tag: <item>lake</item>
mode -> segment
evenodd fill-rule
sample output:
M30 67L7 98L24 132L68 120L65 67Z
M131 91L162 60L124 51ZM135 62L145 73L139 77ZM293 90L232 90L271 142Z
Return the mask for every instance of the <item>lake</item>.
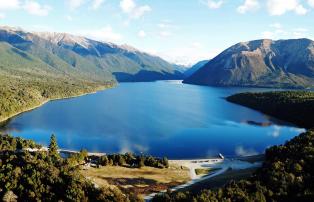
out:
M262 153L267 147L277 144L281 144L297 135L303 130L279 121L253 110L228 102L223 98L235 93L250 91L266 91L266 89L240 88L225 88L209 87L183 84L179 81L157 81L159 82L135 83L121 83L118 87L102 91L97 93L71 99L59 100L50 102L37 109L22 114L11 119L5 127L6 132L16 136L34 140L45 145L49 144L49 139L53 132L57 137L59 146L64 149L80 150L84 148L94 152L120 153L131 152L149 154L156 156L166 156L173 159L211 157L221 153L227 156L242 156ZM261 127L259 123L268 123Z

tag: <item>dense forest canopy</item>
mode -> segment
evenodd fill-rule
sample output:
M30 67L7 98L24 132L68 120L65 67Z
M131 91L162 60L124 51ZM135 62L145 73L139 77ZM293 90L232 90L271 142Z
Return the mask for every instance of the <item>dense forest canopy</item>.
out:
M53 136L52 141L49 148L49 152L44 151L30 152L24 148L41 148L41 146L34 143L33 141L25 140L7 135L0 135L0 199L11 199L8 201L94 201L105 201L109 202L114 201L120 202L129 201L141 201L136 197L123 194L119 189L110 187L97 188L93 183L86 179L80 174L78 165L72 164L73 160L61 158L56 151L57 145Z
M283 120L290 122L298 126L308 128L313 128L314 126L313 118L314 110L314 92L308 91L283 91L279 92L275 92L253 93L242 93L233 95L227 98L228 101L245 106L258 110L262 112Z

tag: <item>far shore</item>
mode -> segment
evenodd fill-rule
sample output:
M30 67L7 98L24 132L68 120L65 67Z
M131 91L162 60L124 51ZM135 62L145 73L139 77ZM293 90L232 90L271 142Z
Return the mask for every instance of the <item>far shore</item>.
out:
M60 97L48 99L43 100L41 103L31 107L29 107L25 109L21 109L21 111L12 114L12 115L2 118L0 118L0 125L12 118L21 114L27 112L31 111L44 105L47 103L52 101L63 100L80 97L86 95L94 94L101 91L111 88L113 87L111 87L105 86L107 87L102 87L98 89L94 90L90 92L81 93L77 95L68 96L64 97Z

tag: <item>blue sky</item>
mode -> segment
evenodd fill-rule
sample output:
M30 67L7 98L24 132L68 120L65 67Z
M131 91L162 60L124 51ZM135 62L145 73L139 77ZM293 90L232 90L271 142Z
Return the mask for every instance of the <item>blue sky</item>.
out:
M137 48L162 57L172 62L187 64L193 63L203 59L210 59L226 48L238 42L263 38L280 39L305 37L314 39L314 0L37 0L36 0L0 0L0 25L16 26L32 31L46 31L65 32L89 37L94 39L113 42L119 44L128 44Z

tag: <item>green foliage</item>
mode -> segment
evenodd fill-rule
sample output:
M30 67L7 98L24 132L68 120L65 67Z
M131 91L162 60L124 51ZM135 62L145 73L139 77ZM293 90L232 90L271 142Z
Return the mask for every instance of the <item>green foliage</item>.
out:
M108 166L109 164L109 160L107 156L101 156L98 161L98 163L97 161L98 165L104 166Z
M40 148L40 146L31 141L13 137L8 135L0 135L0 199L7 201L14 201L18 200L27 201L96 201L106 201L104 202L114 201L118 202L139 201L137 197L125 195L120 190L113 188L96 188L91 182L87 180L81 175L78 167L70 164L65 159L59 158L54 161L51 161L50 151L49 153L42 151L35 152L21 151L17 150L17 145L13 146L12 142L17 142L17 138L23 144L24 148L36 147ZM85 158L87 154L85 149L83 150L77 155L81 158ZM58 148L53 142L51 148ZM52 142L56 141L52 135Z
M114 83L111 76L108 78L99 73L95 72L93 76L88 69L91 65L88 63L84 63L85 71L74 68L54 56L48 51L38 47L37 52L32 48L25 52L21 46L21 50L1 41L0 43L0 122L16 114L36 107L49 100L70 97L92 92L109 87L113 86ZM50 58L55 62L46 63L45 58ZM100 77L95 77L95 75L100 75Z
M58 151L58 147L56 138L54 134L52 134L50 139L50 143L48 149L48 153L51 158L56 159L60 158L60 155Z
M145 166L159 168L165 168L169 167L168 161L167 157L162 159L150 156L142 156L144 155L137 156L131 153L127 153L125 154L111 154L99 157L97 156L89 157L93 160L92 161L97 163L98 165L105 166L109 165L120 166L136 167L140 168Z
M263 112L267 114L271 115L280 119L288 121L302 127L309 128L314 127L313 117L314 111L314 92L300 91L285 91L281 92L277 92L255 93L242 93L231 96L227 98L228 101L246 106Z
M141 168L145 166L145 158L142 156L141 156L137 157L137 159L136 164L138 168Z
M24 148L29 148L33 149L35 148L39 149L43 146L37 144L30 140L25 140L19 137L15 138L9 135L2 135L0 132L0 151L4 152L5 151L13 151L20 150Z
M39 70L35 73L28 73L18 70L14 71L14 68L3 68L0 63L0 122L18 113L31 109L40 105L47 101L55 99L64 98L81 95L81 94L93 92L97 90L108 88L114 85L113 83L107 82L100 83L79 80L75 78L71 78L60 76L52 75L48 73L46 74Z

